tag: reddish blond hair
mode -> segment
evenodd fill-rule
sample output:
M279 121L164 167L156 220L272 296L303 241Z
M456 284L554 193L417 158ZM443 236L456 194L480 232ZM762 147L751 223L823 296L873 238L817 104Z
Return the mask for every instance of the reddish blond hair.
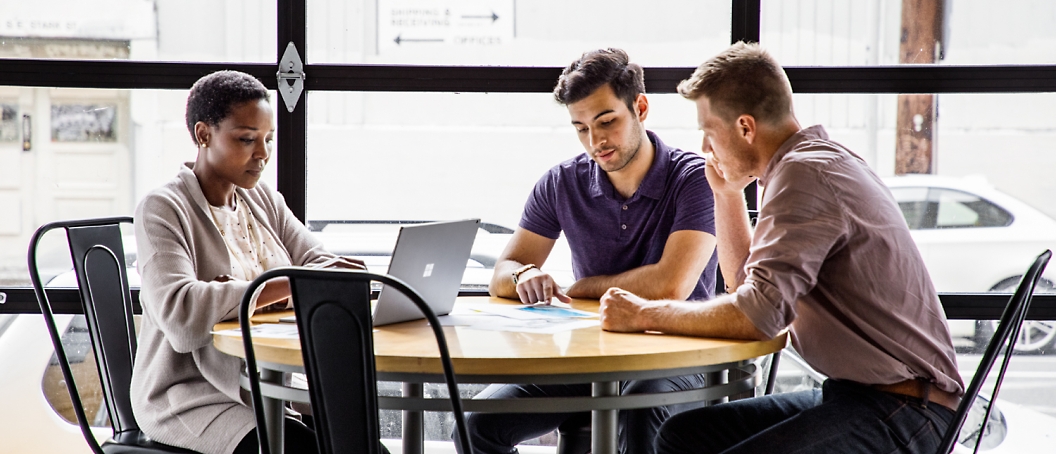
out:
M751 115L758 121L773 123L784 118L792 112L791 86L783 69L773 57L756 43L739 42L700 65L689 78L679 83L678 92L690 101L706 97L715 113L729 122L743 114Z

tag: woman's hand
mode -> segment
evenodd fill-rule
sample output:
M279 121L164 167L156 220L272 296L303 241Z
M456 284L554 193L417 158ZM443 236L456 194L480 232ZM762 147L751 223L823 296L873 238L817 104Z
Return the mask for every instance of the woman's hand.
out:
M283 304L274 308L278 310L284 309L287 301L291 296L291 291L288 278L284 277L269 279L259 294L254 308L258 310L281 302Z
M283 303L270 309L277 310L284 310L285 306L292 294L290 288L288 278L282 277L272 279L268 281L260 292L256 301L254 311L260 310L278 303ZM228 282L236 280L231 275L220 275L213 279L214 282Z
M324 269L330 268L359 270L366 271L367 269L363 261L355 258L344 256L336 256L318 264L310 265L311 268Z
M335 268L359 270L367 271L364 261L346 256L337 256L335 261L328 268Z

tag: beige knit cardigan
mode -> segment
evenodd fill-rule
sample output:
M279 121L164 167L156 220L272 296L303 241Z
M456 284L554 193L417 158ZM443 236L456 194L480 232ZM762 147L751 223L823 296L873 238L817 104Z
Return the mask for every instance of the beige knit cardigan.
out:
M245 281L213 282L214 277L230 273L231 263L223 238L211 219L207 202L189 163L185 164L175 179L150 193L138 206L135 217L138 268L141 278L140 300L143 310L131 388L132 406L141 429L156 441L205 453L229 454L255 425L252 410L240 396L239 377L243 360L220 352L213 347L210 331L220 321L237 318L238 306L249 283ZM281 195L260 182L253 190L236 189L262 227L267 229L288 253L294 266L320 263L332 257L287 207Z

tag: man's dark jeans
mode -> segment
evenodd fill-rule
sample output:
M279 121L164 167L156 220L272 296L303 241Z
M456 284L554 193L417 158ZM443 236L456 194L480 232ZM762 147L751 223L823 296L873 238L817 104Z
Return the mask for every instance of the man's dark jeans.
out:
M926 405L918 398L882 392L858 383L829 379L824 382L822 390L814 390L746 399L685 412L672 417L664 423L655 441L657 454L690 453L916 453L934 453L954 415L952 410L933 402Z
M548 414L544 413L468 413L467 418L468 431L475 451L481 454L511 454L517 452L515 446L524 441L544 435L554 430L575 413ZM696 403L671 406L621 411L618 418L619 432L619 452L626 454L651 454L653 450L653 440L662 422L674 413L700 407ZM573 385L491 385L475 398L521 398L542 397L591 396L591 384ZM637 394L676 391L702 388L705 383L702 375L690 375L665 379L625 381L621 383L621 394ZM459 445L456 432L452 435L457 449Z

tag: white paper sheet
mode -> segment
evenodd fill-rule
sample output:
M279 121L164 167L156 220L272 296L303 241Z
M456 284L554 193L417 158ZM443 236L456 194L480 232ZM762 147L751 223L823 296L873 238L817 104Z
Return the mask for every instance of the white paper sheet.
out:
M526 320L501 317L491 317L487 322L477 323L468 327L472 329L481 330L544 334L551 334L596 326L600 324L600 320L580 319L540 319Z
M297 339L299 339L298 331L296 324L285 324L265 323L251 327L251 336L255 338ZM212 334L224 335L241 337L242 334L241 329L228 329L230 330L213 331Z

